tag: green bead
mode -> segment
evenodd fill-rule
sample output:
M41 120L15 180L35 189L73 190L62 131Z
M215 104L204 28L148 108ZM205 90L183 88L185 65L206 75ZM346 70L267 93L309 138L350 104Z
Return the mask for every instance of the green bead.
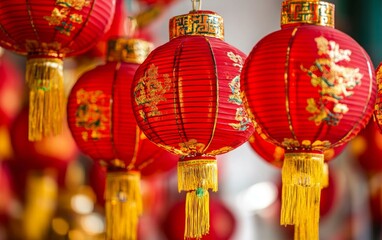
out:
M199 187L199 188L196 189L196 194L198 198L199 196L199 198L204 196L205 192L205 190L204 189Z

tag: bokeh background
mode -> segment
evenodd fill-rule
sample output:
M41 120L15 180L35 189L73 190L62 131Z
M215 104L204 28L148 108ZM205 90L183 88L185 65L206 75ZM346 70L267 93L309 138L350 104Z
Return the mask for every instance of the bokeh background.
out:
M2 109L0 127L0 240L65 240L81 240L104 239L103 195L104 173L89 159L78 151L69 132L58 138L50 139L33 146L24 139L26 126L24 77L25 59L6 51L1 58L0 75L0 105ZM218 158L219 166L219 192L212 194L211 207L211 234L204 239L225 240L275 240L292 239L293 229L279 226L280 190L280 170L265 162L247 142L239 148ZM349 240L382 239L381 231L382 217L382 136L371 123L358 137L348 144L339 156L330 162L330 187L323 192L321 209L320 240ZM204 0L202 8L215 11L225 18L225 40L245 53L249 53L255 44L266 35L280 28L280 12L281 0ZM142 184L145 210L140 222L139 239L148 240L182 239L184 215L182 204L185 195L177 192L176 169L163 174L144 178ZM382 0L337 0L332 2L336 4L336 27L354 38L367 50L376 68L382 59ZM142 31L141 35L159 46L168 41L168 21L170 17L188 12L191 8L191 0L158 1L160 5L152 1L125 0L125 9L131 17L159 6L160 12ZM95 53L65 60L65 80L71 85L85 71L103 62Z

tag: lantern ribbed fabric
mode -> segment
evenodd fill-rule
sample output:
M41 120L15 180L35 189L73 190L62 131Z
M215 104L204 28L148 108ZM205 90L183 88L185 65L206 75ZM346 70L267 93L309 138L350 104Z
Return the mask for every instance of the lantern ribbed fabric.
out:
M178 191L187 191L185 238L200 238L209 231L208 189L217 190L217 174L216 155L225 153L243 144L253 132L253 127L243 108L240 93L240 73L245 56L242 52L223 41L223 19L215 13L208 11L194 11L185 15L177 16L170 20L170 41L154 50L136 71L132 88L134 113L138 124L149 140L161 147L181 157L178 166Z
M370 119L376 96L376 87L372 64L366 52L351 37L331 27L334 20L334 5L320 1L283 1L282 29L266 36L253 48L244 65L241 77L241 84L244 96L243 100L251 117L257 124L258 133L269 141L285 149L285 158L282 171L283 187L281 225L295 225L300 234L295 239L318 239L319 204L323 166L324 162L323 151L343 144L354 138Z
M109 40L109 50L106 64L97 67L83 74L74 86L68 100L68 120L71 131L80 149L94 160L107 167L108 171L106 193L106 201L107 239L113 240L126 239L133 240L137 238L137 231L138 217L142 212L142 202L139 183L140 175L136 168L142 163L138 162L138 153L140 145L141 133L132 114L130 91L132 79L137 68L151 50L151 44L141 40L120 38Z
M30 91L29 99L30 103L29 112L29 137L30 141L41 140L44 136L55 135L61 132L65 106L65 101L63 85L63 57L77 55L87 50L97 42L110 25L114 10L115 0L65 0L61 1L45 0L16 0L14 1L0 1L0 46L20 54L27 55L26 82Z

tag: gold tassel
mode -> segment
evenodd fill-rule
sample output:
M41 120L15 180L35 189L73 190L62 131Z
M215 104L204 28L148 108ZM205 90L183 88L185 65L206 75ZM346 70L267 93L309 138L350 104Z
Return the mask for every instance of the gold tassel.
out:
M302 153L285 153L285 158L282 170L282 192L281 215L280 221L281 225L295 225L296 227L295 232L299 237L294 239L305 240L318 240L319 233L318 231L319 219L320 199L323 177L324 154L312 153L300 152Z
M52 173L51 175L49 171L45 173L31 173L28 175L27 182L26 202L25 209L23 216L23 231L25 235L24 238L28 240L39 240L44 239L48 229L49 229L50 223L55 212L57 199L58 189L56 181Z
M209 194L208 190L205 190L200 188L195 191L191 191L187 192L186 197L186 218L185 231L184 238L193 238L200 239L204 235L209 233L210 224L209 201Z
M57 135L62 132L63 117L65 106L63 79L63 61L58 58L30 58L27 60L26 73L26 81L30 91L29 96L29 134L28 136L30 141L39 141L45 136Z
M184 160L178 161L178 191L187 191L186 200L186 213L184 239L195 238L200 239L204 235L209 233L210 224L209 209L209 195L208 190L210 189L215 192L217 191L218 187L217 164L215 158L197 158L199 159Z
M140 187L140 173L135 171L130 171L126 172L113 172L107 174L107 183L105 192L106 204L106 240L137 240L137 234L138 220L143 211L142 202L142 197Z
M327 163L325 163L324 162L323 167L322 188L327 188L329 185L329 167Z

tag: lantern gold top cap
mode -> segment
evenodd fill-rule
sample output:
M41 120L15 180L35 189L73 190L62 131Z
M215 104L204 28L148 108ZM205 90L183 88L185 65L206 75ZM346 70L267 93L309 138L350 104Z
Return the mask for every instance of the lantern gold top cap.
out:
M315 0L287 0L282 2L281 25L283 27L291 25L306 24L331 27L334 28L335 24L335 5L331 3L323 1Z
M141 64L147 57L153 48L153 44L149 42L139 39L114 38L116 39L109 39L108 44L107 61L111 62L118 61L122 62L131 63Z
M218 38L224 41L224 27L223 18L215 12L202 10L193 10L187 14L176 16L170 19L169 24L170 40L178 37L185 36L205 36Z

